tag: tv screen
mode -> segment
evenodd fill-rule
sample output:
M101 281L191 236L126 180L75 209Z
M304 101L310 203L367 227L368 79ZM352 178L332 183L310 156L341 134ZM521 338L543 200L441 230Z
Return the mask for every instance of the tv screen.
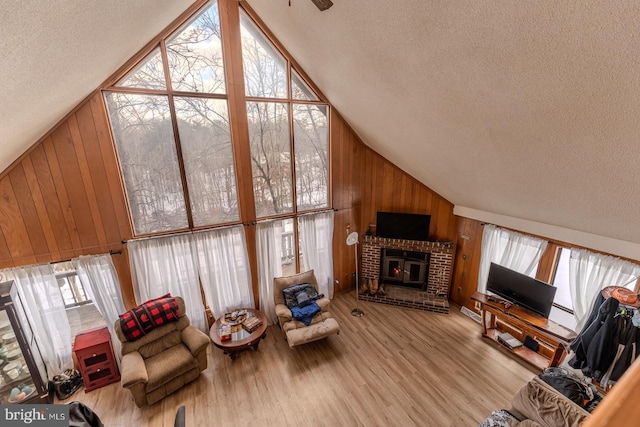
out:
M556 292L556 288L536 279L494 263L491 263L487 284L487 290L513 303L528 309L547 318L551 310L554 298Z
M381 237L399 239L425 241L429 241L429 235L430 215L387 212L377 212L376 231L376 236Z

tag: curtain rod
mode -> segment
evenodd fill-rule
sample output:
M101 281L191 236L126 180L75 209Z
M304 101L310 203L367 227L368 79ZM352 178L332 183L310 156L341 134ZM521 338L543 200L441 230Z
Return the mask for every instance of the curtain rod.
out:
M75 258L67 259L66 260L52 261L46 264L53 264L72 261L78 257ZM109 251L109 255L119 255L123 253L122 250L115 251L111 250ZM95 255L88 255L91 256L98 256L103 254L97 254Z
M284 217L268 218L263 220L246 223L235 224L199 230L190 230L182 232L150 236L138 238L134 238L127 240L122 240L121 243L126 244L131 241L141 241L158 238L171 237L210 231L236 227L241 225L245 227L263 222L294 218L290 216L282 216ZM334 208L327 209L300 214L295 215L294 217L304 216L333 211L338 213L338 209Z
M305 216L333 211L334 212L338 212L339 210L335 208L328 209L310 212L294 215L296 216L285 215L277 217L267 218L252 222L251 225L256 225L260 223L264 223L272 221L282 220L289 219L293 219L297 217Z
M136 242L154 239L173 237L199 233L232 228L241 226L246 227L253 224L249 223L240 223L238 224L234 224L212 228L193 230L184 231L184 232L164 234L160 235L149 236L138 238L134 238L127 240L122 240L121 243L126 244L129 242Z

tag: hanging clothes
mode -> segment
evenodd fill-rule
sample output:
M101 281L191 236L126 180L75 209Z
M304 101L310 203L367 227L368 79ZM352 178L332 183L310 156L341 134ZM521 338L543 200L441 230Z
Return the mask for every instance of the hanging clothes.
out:
M618 316L616 319L617 348L615 357L609 368L601 380L601 386L605 389L614 384L622 375L626 370L635 360L638 355L640 335L640 331L633 323L631 314L637 310L633 310L630 314L628 309L623 309L627 312Z
M636 358L640 356L640 331L634 324L633 317L637 317L637 309L622 304L616 298L603 296L601 293L594 304L587 323L575 340L571 343L570 348L574 351L575 355L568 363L571 367L582 370L585 376L590 377L599 382L603 388L607 388L617 381Z
M568 362L571 367L578 369L582 369L586 376L591 376L591 372L595 371L593 363L596 363L599 367L601 362L596 355L598 349L602 349L608 341L611 346L611 339L606 337L611 334L611 330L614 326L613 322L619 303L615 298L606 298L601 293L596 300L585 326L575 340L571 343L570 347L575 353L574 357ZM588 356L589 351L591 355L591 361Z

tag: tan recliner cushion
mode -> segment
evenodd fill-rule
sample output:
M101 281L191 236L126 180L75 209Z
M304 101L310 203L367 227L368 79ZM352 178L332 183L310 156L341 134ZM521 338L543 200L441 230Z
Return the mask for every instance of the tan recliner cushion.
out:
M298 345L324 338L332 334L339 332L340 328L338 322L333 318L327 318L322 321L300 328L290 330L286 333L288 345L292 348Z
M517 394L513 397L512 402L513 408L519 412L527 418L536 422L543 427L578 427L589 416L588 412L558 392L552 387L539 378L535 376L531 381L521 388Z
M183 374L191 369L198 368L198 362L193 356L189 350L185 345L180 344L172 347L160 353L145 360L145 363L148 375L148 381L146 385L146 389L147 393L170 381L170 380Z

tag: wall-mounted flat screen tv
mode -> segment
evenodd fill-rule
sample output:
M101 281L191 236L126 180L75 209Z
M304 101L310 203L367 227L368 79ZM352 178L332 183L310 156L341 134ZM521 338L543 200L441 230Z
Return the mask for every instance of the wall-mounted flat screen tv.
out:
M528 309L548 319L556 292L556 288L544 282L491 262L487 284L487 290L515 304Z
M428 241L429 235L430 215L388 212L377 212L376 235L380 237L409 240Z

